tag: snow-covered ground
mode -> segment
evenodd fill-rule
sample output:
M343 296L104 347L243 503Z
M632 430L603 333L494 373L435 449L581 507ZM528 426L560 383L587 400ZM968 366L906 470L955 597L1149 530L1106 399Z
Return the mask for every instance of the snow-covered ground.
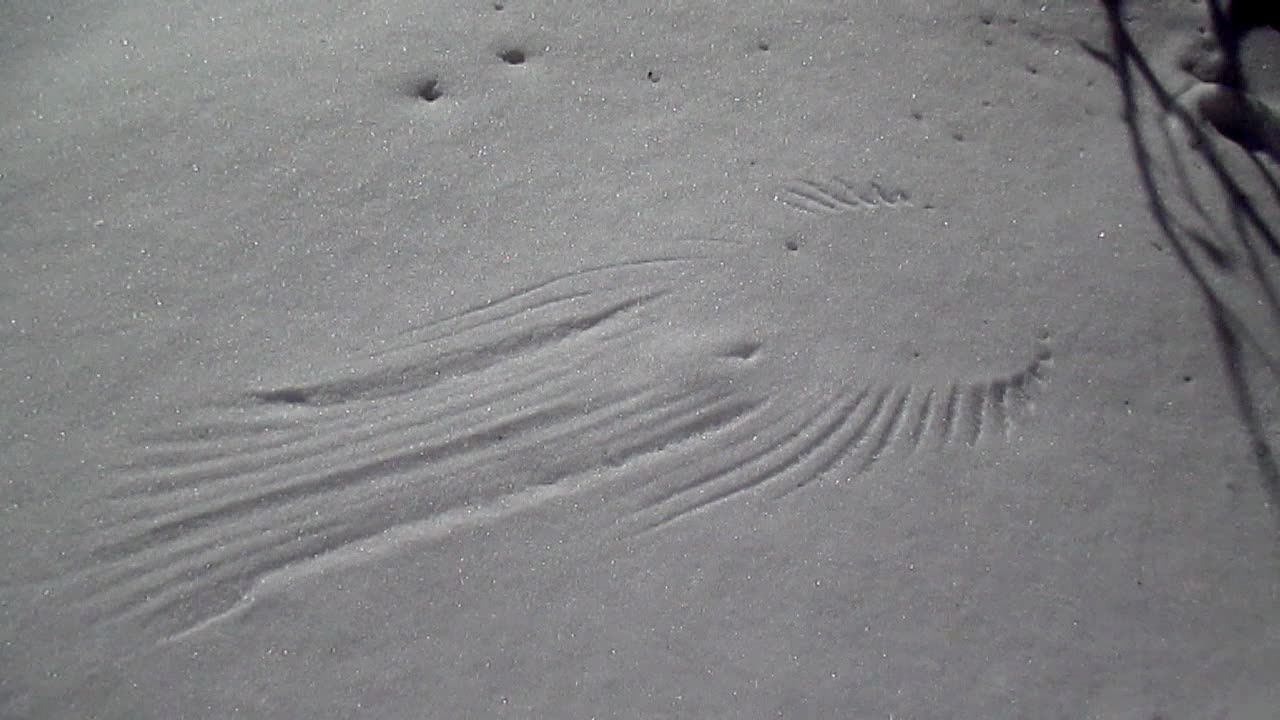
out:
M19 0L0 8L0 203L0 716L19 718L433 717L1270 718L1280 704L1280 478L1273 453L1280 438L1280 169L1265 144L1246 149L1171 104L1221 62L1202 2L1138 2L1110 18L1101 4L970 0L877 2L439 2L37 3ZM1241 58L1259 108L1280 99L1278 32L1248 35Z

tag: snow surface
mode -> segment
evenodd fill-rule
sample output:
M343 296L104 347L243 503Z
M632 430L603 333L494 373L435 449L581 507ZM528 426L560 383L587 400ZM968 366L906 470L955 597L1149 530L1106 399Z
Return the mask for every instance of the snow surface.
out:
M1102 3L947 0L878 2L199 2L17 3L0 7L0 513L0 716L126 718L1274 718L1280 705L1280 483L1274 451L1280 432L1280 166L1264 132L1231 137L1230 121L1255 130L1280 99L1277 32L1251 33L1240 57L1253 83L1247 104L1204 82L1223 62L1203 3L1167 0L1107 11Z

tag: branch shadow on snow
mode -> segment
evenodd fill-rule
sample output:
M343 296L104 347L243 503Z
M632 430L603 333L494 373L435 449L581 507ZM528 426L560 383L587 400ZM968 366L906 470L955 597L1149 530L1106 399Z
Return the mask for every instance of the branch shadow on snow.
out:
M1110 28L1109 48L1098 48L1082 42L1083 50L1112 70L1121 93L1122 110L1143 192L1167 246L1198 289L1210 320L1236 412L1249 436L1252 457L1276 518L1280 522L1280 471L1258 392L1280 378L1280 357L1255 330L1260 320L1271 328L1280 328L1280 296L1274 269L1280 256L1280 230L1263 210L1280 205L1280 180L1259 154L1278 155L1258 123L1274 121L1274 112L1247 94L1239 58L1240 40L1253 28L1278 25L1275 19L1252 3L1237 2L1234 8L1225 8L1220 0L1209 0L1212 25L1223 59L1217 82L1199 84L1179 97L1162 82L1125 25L1124 0L1100 0ZM1259 308L1247 317L1230 305L1226 289L1251 286ZM1198 154L1212 181L1191 182L1192 154ZM1183 204L1209 233L1179 219L1174 207ZM1215 149L1213 132L1241 146L1244 151ZM1245 185L1264 187L1263 197L1250 196ZM1196 104L1207 96L1210 102L1209 113ZM1249 379L1252 372L1262 375L1264 382ZM1225 212L1217 197L1227 198Z

